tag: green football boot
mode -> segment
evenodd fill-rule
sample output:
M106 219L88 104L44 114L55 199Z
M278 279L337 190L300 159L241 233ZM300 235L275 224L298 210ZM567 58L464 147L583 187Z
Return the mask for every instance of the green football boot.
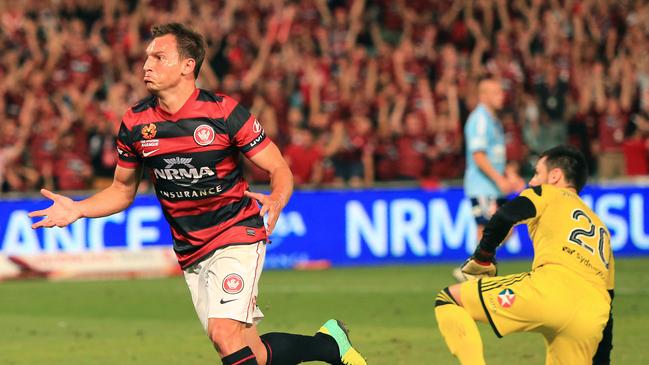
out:
M348 331L342 322L334 319L330 319L317 331L330 336L334 339L338 346L341 363L345 365L367 365L366 361L356 349L354 349L349 339Z

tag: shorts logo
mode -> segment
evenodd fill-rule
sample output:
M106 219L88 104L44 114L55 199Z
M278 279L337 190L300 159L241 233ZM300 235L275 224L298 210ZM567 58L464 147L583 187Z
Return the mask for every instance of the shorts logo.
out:
M229 294L236 294L240 293L243 289L244 285L243 279L237 274L231 273L224 278L222 285L224 291Z
M195 129L193 135L195 142L199 145L204 146L208 145L212 143L215 137L215 133L212 127L208 125L202 124Z
M256 118L253 125L253 132L256 134L260 133L262 131L262 127L260 123Z
M507 289L502 290L498 295L498 301L500 305L504 308L508 308L512 306L516 298L515 294L512 290L507 288Z
M156 134L157 130L157 128L155 124L151 123L150 124L142 128L141 133L144 139L148 140L154 138Z

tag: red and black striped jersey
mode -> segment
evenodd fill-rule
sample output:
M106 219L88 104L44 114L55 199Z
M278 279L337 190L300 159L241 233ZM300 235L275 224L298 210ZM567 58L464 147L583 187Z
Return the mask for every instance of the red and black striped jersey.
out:
M249 158L265 148L270 142L257 118L232 98L197 88L181 109L172 115L161 109L156 96L152 95L140 101L126 112L119 131L117 145L119 158L118 163L121 167L130 168L144 167L149 173L165 216L170 225L175 251L181 267L186 268L220 247L235 244L246 244L268 239L257 202L244 196L248 186L241 173L240 152Z

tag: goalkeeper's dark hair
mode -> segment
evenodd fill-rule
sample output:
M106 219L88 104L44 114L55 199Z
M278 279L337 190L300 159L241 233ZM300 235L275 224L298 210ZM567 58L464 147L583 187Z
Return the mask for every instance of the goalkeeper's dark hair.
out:
M547 150L540 155L539 158L546 158L545 163L549 171L555 168L559 168L563 173L567 183L571 185L579 193L585 185L589 174L586 160L582 152L575 148L567 145L560 145Z
M170 34L174 35L177 43L177 47L180 57L184 59L191 58L195 60L194 77L198 78L199 72L205 56L205 42L203 36L185 25L178 23L155 24L151 29L151 35L155 38Z

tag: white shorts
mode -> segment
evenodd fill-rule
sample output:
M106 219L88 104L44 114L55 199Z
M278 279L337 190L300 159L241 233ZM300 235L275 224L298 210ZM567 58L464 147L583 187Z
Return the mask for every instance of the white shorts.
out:
M184 270L184 276L191 294L195 309L203 327L207 332L208 318L227 318L254 325L264 317L257 305L258 285L260 275L263 267L266 249L266 243L261 241L255 244L235 245L216 250L210 257Z

